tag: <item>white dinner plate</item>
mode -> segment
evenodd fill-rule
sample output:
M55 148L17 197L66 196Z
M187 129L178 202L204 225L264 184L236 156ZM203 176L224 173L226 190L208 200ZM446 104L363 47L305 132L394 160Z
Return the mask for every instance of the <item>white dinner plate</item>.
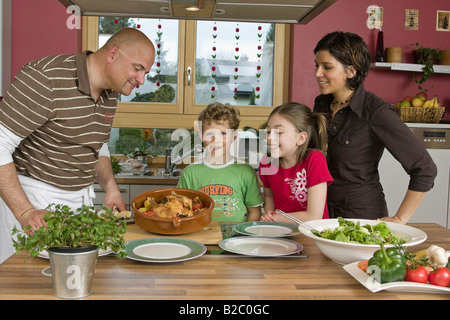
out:
M300 234L300 232L298 229L298 225L294 224L281 222L261 221L257 221L253 222L248 222L237 224L233 226L233 231L240 234L253 236L276 237L288 237Z
M163 263L172 262L177 262L189 260L202 256L206 251L206 247L200 243L192 240L177 238L171 238L163 237L161 238L151 238L139 239L130 241L126 243L127 258L138 261L145 262Z
M356 262L343 266L344 270L346 271L365 287L372 292L378 292L384 290L388 291L405 292L431 293L446 294L450 294L450 288L435 285L412 282L401 281L397 282L392 282L381 284L358 267L359 262Z
M243 237L234 237L223 240L219 243L219 247L222 249L233 253L261 257L272 257L288 255L300 252L304 246L292 240L275 238L265 237L256 237L258 236L250 237L245 236Z

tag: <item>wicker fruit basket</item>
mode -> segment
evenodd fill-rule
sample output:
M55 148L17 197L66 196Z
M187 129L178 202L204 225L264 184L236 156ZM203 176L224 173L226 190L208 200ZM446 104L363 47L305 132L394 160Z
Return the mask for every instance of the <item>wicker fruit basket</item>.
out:
M395 107L398 114L403 122L416 123L438 123L442 118L444 114L445 108L443 107Z

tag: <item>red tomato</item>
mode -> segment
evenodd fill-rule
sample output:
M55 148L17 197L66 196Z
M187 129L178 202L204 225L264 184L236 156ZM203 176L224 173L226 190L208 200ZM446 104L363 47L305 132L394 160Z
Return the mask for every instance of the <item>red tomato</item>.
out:
M204 206L203 201L198 197L197 197L193 199L193 210L195 210L202 209Z
M146 214L150 216L154 216L155 214L153 211L149 210L145 212Z
M429 274L428 280L430 284L446 287L450 286L450 271L448 268L444 267L439 267L439 268Z
M428 273L424 266L419 266L415 269L413 269L407 268L407 270L406 275L404 280L407 281L413 282L426 283L428 279Z

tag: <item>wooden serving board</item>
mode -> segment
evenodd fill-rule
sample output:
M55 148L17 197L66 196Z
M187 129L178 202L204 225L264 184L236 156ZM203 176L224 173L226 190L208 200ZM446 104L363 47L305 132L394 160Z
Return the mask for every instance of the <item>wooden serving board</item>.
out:
M127 226L127 230L124 236L125 241L128 241L145 238L160 237L173 237L187 239L196 241L201 243L205 245L216 245L223 239L220 225L218 221L211 221L211 223L207 226L202 229L192 233L177 235L167 235L152 233L145 230L134 224L130 224Z

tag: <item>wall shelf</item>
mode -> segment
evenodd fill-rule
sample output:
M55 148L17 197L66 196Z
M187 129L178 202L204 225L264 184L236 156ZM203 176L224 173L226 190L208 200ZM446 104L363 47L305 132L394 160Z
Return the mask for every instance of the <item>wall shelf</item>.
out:
M420 64L400 63L390 63L380 62L376 62L371 64L371 68L378 69L383 69L397 71L423 72L422 71L422 67L424 66ZM435 74L439 73L444 74L450 74L450 65L434 65L434 72Z

